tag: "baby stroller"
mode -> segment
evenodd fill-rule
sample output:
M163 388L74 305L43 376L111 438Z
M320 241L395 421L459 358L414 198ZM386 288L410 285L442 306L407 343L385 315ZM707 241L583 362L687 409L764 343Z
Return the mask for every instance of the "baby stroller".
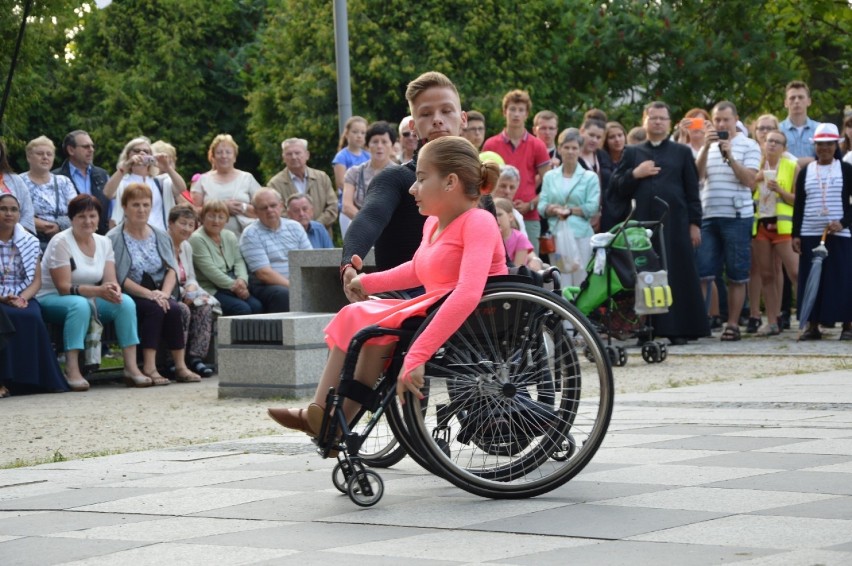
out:
M667 358L667 349L665 343L654 340L654 330L649 315L666 313L673 300L667 278L667 264L664 245L661 258L653 248L652 239L657 232L662 243L664 237L663 222L669 206L661 199L657 198L664 206L666 211L658 221L632 221L635 202L627 219L606 233L598 234L592 239L593 255L587 267L588 276L580 287L565 287L562 294L597 325L598 333L606 335L606 352L614 366L624 366L628 360L625 347L611 344L613 337L620 340L640 338L642 358L648 363L659 363Z

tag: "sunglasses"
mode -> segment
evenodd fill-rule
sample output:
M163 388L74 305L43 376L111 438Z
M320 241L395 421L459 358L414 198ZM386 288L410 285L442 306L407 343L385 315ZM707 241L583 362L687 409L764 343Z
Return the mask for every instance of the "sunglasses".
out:
M411 137L413 134L413 133L409 131L410 132L404 132L402 133L402 137L407 138Z

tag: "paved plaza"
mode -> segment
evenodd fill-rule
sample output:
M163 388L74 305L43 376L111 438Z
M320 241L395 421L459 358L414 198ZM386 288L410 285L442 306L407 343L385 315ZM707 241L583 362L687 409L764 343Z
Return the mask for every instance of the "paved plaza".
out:
M291 434L63 462L0 471L0 563L4 565L195 565L368 563L372 565L565 565L702 565L735 563L745 565L852 565L852 369L691 386L618 396L608 436L592 463L570 483L546 495L528 500L495 501L472 496L429 474L408 459L392 469L379 470L385 481L385 497L373 508L361 509L334 488L330 478L335 461L318 459L305 435ZM707 340L683 350L717 350L718 341Z

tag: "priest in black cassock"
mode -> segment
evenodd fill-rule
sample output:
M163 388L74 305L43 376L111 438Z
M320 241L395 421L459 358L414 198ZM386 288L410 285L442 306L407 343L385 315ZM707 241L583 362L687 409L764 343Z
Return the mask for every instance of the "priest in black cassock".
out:
M634 219L642 221L660 220L666 208L653 197L660 197L670 206L664 224L665 253L668 261L668 278L672 293L673 303L668 313L654 316L653 321L656 336L668 337L673 345L683 344L687 341L710 335L708 319L694 257L695 249L700 245L702 211L697 170L691 150L688 146L671 141L669 137L671 122L669 106L662 102L652 102L646 106L643 116L643 126L647 133L647 142L626 147L622 158L610 181L608 198L614 200L613 204L627 210L631 199L637 200ZM661 253L659 238L655 238L655 251Z

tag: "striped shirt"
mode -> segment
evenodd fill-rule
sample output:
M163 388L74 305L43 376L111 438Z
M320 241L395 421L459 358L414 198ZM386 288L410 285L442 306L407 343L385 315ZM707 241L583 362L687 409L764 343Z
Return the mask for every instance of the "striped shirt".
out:
M275 230L269 228L258 220L254 222L245 228L240 238L240 250L245 260L249 273L252 274L261 268L270 267L275 271L285 277L289 277L289 267L288 254L291 249L312 249L307 233L299 222L281 217L279 227Z
M22 228L21 223L15 225L12 239L7 242L0 241L0 260L3 264L0 268L0 292L3 296L16 295L28 287L34 278L40 252L39 242L37 238Z
M834 159L830 166L821 166L816 161L809 163L805 170L805 200L801 231L801 236L821 236L829 221L842 219L843 215L842 191L843 185L842 171L839 160ZM834 234L843 237L852 237L849 227Z
M717 217L732 218L738 217L749 218L754 216L754 208L751 188L740 183L730 165L726 164L719 149L718 142L709 145L706 169L707 180L701 193L701 197L704 219ZM758 143L744 135L740 134L731 139L731 152L735 160L744 167L758 171L760 164L761 151Z

